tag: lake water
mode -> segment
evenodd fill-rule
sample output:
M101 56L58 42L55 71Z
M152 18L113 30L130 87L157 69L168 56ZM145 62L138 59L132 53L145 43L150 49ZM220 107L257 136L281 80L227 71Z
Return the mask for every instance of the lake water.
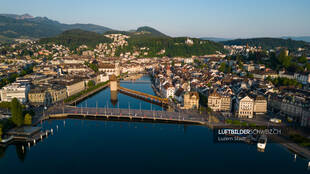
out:
M204 126L192 125L118 121L92 120L67 119L65 120L50 120L43 123L43 129L55 129L54 135L50 136L29 149L27 147L25 153L22 152L21 145L12 145L4 149L0 149L0 173L4 174L27 173L31 174L42 173L46 174L65 173L170 173L236 173L240 174L257 173L292 173L297 174L310 173L307 169L307 165L308 161L300 157L294 160L294 155L279 144L267 144L265 152L258 152L255 144L251 145L247 144L218 144L213 142L213 135L212 130ZM139 109L141 104L142 109L151 109L161 110L160 106L150 104L146 102L118 93L118 102L114 103L115 107L125 108L129 107ZM98 107L113 106L110 100L110 92L108 88L83 101L77 105L81 106L96 107L96 102ZM121 86L153 94L150 84L135 84L121 83ZM144 80L149 77L143 77Z

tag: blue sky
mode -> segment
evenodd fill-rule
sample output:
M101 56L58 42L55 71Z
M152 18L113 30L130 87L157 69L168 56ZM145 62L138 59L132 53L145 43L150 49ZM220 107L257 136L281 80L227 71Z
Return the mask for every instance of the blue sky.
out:
M268 37L291 36L310 36L310 0L86 0L1 0L0 13L6 13L21 14L28 13L34 16L45 16L63 23L91 23L101 25L115 29L124 30L135 29L140 26L151 26L171 36L214 37L242 38L251 37Z

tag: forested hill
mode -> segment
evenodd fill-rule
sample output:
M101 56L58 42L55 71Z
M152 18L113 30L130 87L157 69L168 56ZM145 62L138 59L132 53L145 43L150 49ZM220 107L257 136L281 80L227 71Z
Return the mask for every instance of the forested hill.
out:
M70 30L66 31L59 35L55 37L45 38L41 39L40 42L42 44L50 43L54 43L60 45L64 45L70 48L70 49L74 49L82 45L86 45L90 47L91 48L95 48L96 45L100 43L107 43L111 42L111 39L106 37L102 34L101 34L94 32L86 31L78 29L72 29L74 30Z
M270 49L278 47L284 47L288 48L293 49L308 47L310 46L310 43L302 41L297 41L289 39L271 38L252 38L250 39L238 39L226 41L220 42L223 43L225 45L244 45L248 44L250 46L260 46L264 49Z
M211 41L192 38L181 37L175 38L164 36L156 36L152 34L136 34L136 32L108 32L104 34L118 33L125 34L131 36L127 40L128 44L129 45L117 48L116 52L116 56L118 56L122 53L124 54L128 52L135 53L133 52L139 51L141 52L144 48L148 53L144 57L160 57L165 56L172 57L181 56L179 57L202 56L208 54L213 54L217 51L224 52L223 44ZM81 45L86 45L94 49L96 45L100 43L109 43L112 41L103 34L75 29L73 30L66 31L56 37L44 38L40 40L40 44L52 43L64 45L71 49L75 49ZM187 42L185 41L190 40Z
M144 27L139 27L136 31L136 33L144 33L149 34L153 36L164 37L168 37L168 36L157 30L153 28L146 26L142 26Z
M137 36L141 35L144 36L163 37L170 37L165 34L151 27L147 26L142 26L144 27L140 27L135 30L125 31L113 30L105 32L105 34L122 34L130 36Z
M128 46L118 49L117 54L128 52L138 51L138 49L144 47L149 48L147 57L154 57L161 56L176 57L178 56L183 57L198 56L202 56L208 54L213 54L217 51L225 52L222 44L211 41L206 41L194 38L190 38L193 42L193 44L187 44L186 41L189 38L183 37L179 37L175 38L169 37L163 37L140 35L133 35L128 40ZM158 53L164 50L163 55Z

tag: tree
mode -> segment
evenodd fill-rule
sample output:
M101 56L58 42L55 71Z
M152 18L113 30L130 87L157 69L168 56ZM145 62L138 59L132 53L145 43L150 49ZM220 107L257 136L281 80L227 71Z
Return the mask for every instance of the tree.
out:
M271 82L272 80L271 76L268 76L266 79L266 80Z
M25 116L24 120L24 124L27 125L31 125L32 123L32 117L28 112Z
M15 125L19 127L20 126L22 125L24 121L22 113L22 106L19 101L20 100L18 100L15 98L14 97L11 103L11 106L12 120Z
M281 65L282 65L286 68L288 68L290 66L292 57L288 56L285 55L285 50L282 50L277 58L277 59Z
M212 113L212 109L209 107L208 106L206 110L209 115Z
M223 62L220 64L219 71L224 72L226 68L226 64L227 63Z
M307 63L307 58L304 56L302 56L298 58L298 63L304 63L302 64Z
M175 66L175 62L176 61L172 60L171 65L173 68Z
M92 80L88 81L88 84L87 84L89 88L95 86L95 82Z

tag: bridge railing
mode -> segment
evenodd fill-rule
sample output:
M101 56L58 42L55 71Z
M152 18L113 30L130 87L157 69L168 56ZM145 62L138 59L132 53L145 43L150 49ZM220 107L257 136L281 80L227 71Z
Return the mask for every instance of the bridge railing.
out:
M138 118L155 119L160 119L184 121L200 121L204 122L205 121L202 115L198 114L189 113L175 112L164 111L154 110L145 110L133 109L111 108L94 108L88 107L90 108L78 107L71 106L69 107L62 107L64 108L59 107L49 111L49 112L45 114L55 115L59 114L76 115L94 115L92 116L101 115L111 116L126 117Z

